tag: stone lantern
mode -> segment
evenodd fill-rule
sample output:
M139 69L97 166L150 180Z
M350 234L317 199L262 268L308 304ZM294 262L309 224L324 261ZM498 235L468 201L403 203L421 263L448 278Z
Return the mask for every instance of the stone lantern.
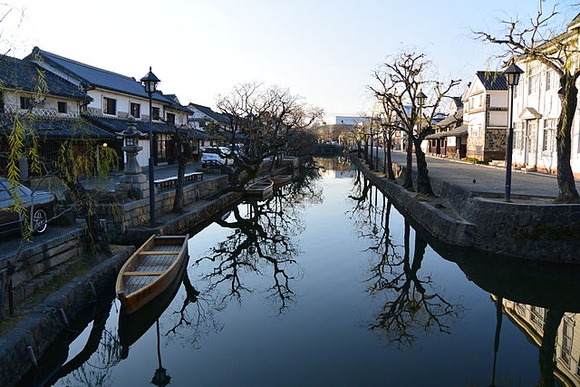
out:
M142 174L142 170L137 160L137 155L143 148L139 144L139 137L144 134L136 129L135 117L129 116L127 123L127 129L119 133L123 137L124 145L122 149L126 154L126 159L125 168L119 182L118 191L126 192L130 198L141 199L149 196L149 190L146 176Z

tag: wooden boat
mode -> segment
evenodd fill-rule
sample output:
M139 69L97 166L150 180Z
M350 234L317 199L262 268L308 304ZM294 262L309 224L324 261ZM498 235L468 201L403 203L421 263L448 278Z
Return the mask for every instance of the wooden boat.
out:
M273 181L274 187L275 188L282 186L288 183L292 180L292 175L280 175L276 176L272 176L270 179Z
M260 198L265 198L271 196L273 193L273 188L274 182L269 178L265 178L250 184L245 188L245 192L246 196Z
M153 235L128 259L119 272L116 284L116 294L127 313L131 313L141 308L161 293L174 282L180 279L178 274L182 271L182 267L188 263L188 243L189 235L177 236L169 236Z

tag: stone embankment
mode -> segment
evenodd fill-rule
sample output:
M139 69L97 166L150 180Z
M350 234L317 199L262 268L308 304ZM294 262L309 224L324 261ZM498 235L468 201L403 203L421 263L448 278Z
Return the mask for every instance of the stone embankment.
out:
M120 267L134 250L134 246L120 247L121 252L94 267L89 274L76 279L53 294L36 307L13 329L0 338L0 379L3 385L15 385L26 374L37 367L35 363L50 351L50 345L65 330L69 329L69 323L78 319L87 307L97 302L99 295L114 292L113 286ZM211 219L239 201L243 195L234 191L212 199L227 183L227 177L218 176L184 187L185 199L184 213L178 215L169 213L175 191L160 192L157 197L160 225L147 228L148 200L100 206L100 214L106 222L112 241L138 246L152 234L182 234L194 231L209 223ZM77 260L85 251L81 242L81 228L72 228L64 234L55 236L24 249L18 261L15 257L1 257L0 262L10 262L16 272L12 275L14 300L17 305L43 283L39 278L47 276L47 272L58 274L59 267L67 268L66 264ZM28 286L37 282L39 286Z
M372 171L358 159L352 158L362 173L385 194L404 215L409 217L425 231L445 244L475 248L479 250L525 259L567 263L580 263L580 205L576 204L565 205L549 203L545 198L535 198L530 196L512 195L513 202L502 201L502 194L480 193L468 192L439 178L431 176L431 185L438 198L429 198L406 190L398 184Z

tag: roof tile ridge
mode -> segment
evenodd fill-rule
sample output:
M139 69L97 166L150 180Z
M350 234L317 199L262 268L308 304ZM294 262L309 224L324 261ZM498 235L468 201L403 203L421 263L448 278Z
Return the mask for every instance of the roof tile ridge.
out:
M73 64L79 65L84 67L102 72L111 74L123 77L136 82L135 78L109 70L108 70L75 60L38 48L38 51L42 54L49 55L47 56L52 56L61 60L63 60Z

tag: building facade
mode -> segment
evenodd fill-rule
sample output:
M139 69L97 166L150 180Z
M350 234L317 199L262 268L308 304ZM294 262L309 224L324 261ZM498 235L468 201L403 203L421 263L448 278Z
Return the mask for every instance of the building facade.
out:
M464 107L464 124L467 128L467 137L466 156L483 161L500 160L505 160L507 125L507 104L508 100L507 83L502 72L492 71L478 71L463 95L462 100Z

